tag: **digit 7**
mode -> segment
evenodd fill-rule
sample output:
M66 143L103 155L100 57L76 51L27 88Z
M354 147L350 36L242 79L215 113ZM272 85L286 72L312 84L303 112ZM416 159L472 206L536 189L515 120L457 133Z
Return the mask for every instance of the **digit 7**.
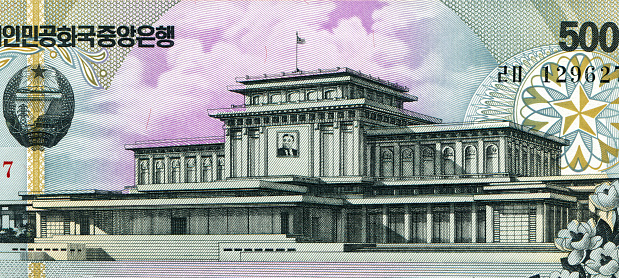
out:
M7 172L7 178L10 178L10 172L13 162L14 161L4 161L3 166L3 167L7 165L9 165L9 168Z

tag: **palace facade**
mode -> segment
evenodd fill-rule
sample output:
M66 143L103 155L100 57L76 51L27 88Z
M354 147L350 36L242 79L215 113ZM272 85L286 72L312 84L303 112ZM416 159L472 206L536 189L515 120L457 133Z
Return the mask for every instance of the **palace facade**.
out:
M124 146L135 153L135 184L125 191L65 191L23 195L30 202L29 210L36 218L37 243L61 243L84 244L94 259L221 259L225 252L238 253L305 251L378 252L394 243L403 248L445 249L466 246L466 250L555 250L552 243L557 234L571 219L589 219L588 196L596 185L608 179L602 175L560 176L560 155L568 141L509 122L443 124L440 119L404 109L402 104L418 100L405 87L346 68L238 77L238 84L227 89L245 96L244 111L228 111L211 115L224 123L225 136L173 140L137 142ZM147 250L160 243L158 252Z

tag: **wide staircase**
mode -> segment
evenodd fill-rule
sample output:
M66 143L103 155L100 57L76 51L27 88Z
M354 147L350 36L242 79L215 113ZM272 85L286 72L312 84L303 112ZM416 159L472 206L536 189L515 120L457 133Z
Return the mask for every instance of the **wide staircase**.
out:
M153 261L182 260L210 260L215 261L219 260L219 244L225 242L292 242L296 242L295 238L289 238L282 234L254 234L250 235L83 235L56 235L52 237L34 239L38 243L85 243L87 251L86 259L99 261L110 260Z
M427 244L422 243L418 244L376 244L376 246L369 246L361 248L355 250L355 252L537 252L541 253L554 252L560 252L553 243L435 243Z

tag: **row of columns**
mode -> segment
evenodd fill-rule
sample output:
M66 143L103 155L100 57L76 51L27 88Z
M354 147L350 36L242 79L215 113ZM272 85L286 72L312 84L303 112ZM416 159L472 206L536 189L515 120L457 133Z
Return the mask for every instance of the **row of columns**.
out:
M215 152L207 154L198 154L190 156L195 158L195 168L196 182L201 182L203 179L203 163L202 159L209 156L211 159L212 173L213 177L216 177L219 165L218 160L218 154ZM151 154L152 155L147 155L148 165L148 172L146 184L151 184L155 183L156 168L155 161L156 160L155 156ZM163 157L164 169L164 183L173 183L172 178L172 160L170 155L166 155ZM174 157L179 159L180 169L180 182L182 183L187 182L186 178L187 168L186 169L187 161L187 154L181 154ZM136 185L142 170L139 164L145 157L135 157L135 173Z
M343 209L338 224L340 228L338 232L338 242L347 242L346 235L350 232L355 233L360 232L362 242L369 242L368 225L368 206L363 206L361 212L361 231L348 231L349 227L345 224L349 211L348 209ZM536 206L536 213L535 242L549 242L554 239L554 236L547 234L546 229L547 224L552 225L556 223L548 223L547 212L549 204L545 203L538 203ZM490 243L495 242L495 225L499 225L494 221L494 207L490 204L481 204L485 209L485 228L485 242ZM404 206L404 230L403 237L405 242L409 242L413 239L412 210L412 205L408 204ZM426 204L425 243L433 243L433 227L434 221L432 204ZM480 204L474 203L470 204L471 222L470 229L471 242L477 242L478 234L478 223L479 221L477 212ZM389 219L389 209L388 205L382 205L380 218L382 230L380 242L387 243L388 239ZM456 243L456 227L455 206L453 203L449 205L449 243Z
M381 156L382 148L389 147L393 148L394 176L402 176L402 163L401 150L404 146L413 148L414 154L414 171L415 175L422 175L423 171L423 158L421 150L421 146L429 146L433 145L434 155L434 174L437 175L443 174L442 164L443 156L443 149L446 145L445 142L424 143L415 142L413 143L403 143L377 144L375 150L374 176L379 176L381 172ZM505 155L506 147L505 138L497 138L500 140L487 142L482 139L479 139L473 142L467 142L457 141L453 143L454 151L454 156L456 169L454 169L456 175L464 174L464 149L468 146L473 146L477 149L476 169L476 173L485 173L485 158L486 148L491 144L495 144L499 150L498 159L498 173L507 173Z

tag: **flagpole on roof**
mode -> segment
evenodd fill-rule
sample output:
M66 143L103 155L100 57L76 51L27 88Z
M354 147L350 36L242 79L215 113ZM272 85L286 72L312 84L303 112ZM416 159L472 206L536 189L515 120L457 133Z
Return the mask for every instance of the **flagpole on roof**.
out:
M296 71L294 72L300 72L299 68L298 67L298 45L301 44L305 44L305 39L300 38L297 30L296 35L295 52L295 65Z

